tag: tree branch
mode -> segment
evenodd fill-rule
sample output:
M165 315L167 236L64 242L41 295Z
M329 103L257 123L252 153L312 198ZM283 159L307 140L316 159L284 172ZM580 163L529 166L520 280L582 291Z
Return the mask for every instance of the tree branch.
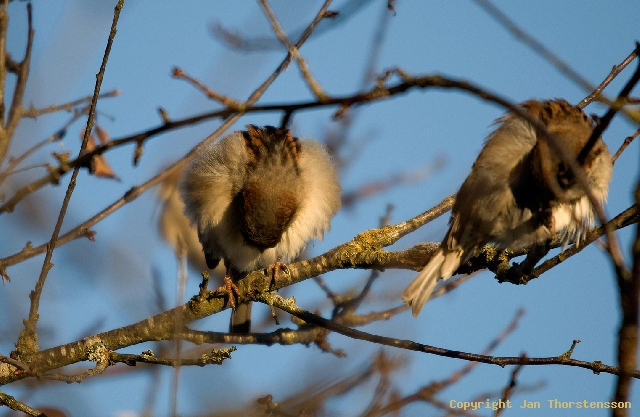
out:
M31 3L27 3L28 27L28 33L27 42L24 59L18 64L17 79L13 94L12 101L9 111L9 113L5 128L7 136L12 137L15 130L22 116L23 110L22 102L29 74L32 47L34 34L34 30L32 24L32 7Z
M29 318L24 321L24 328L19 337L15 348L19 354L38 351L36 327L39 317L38 313L40 297L49 271L53 266L51 259L71 196L75 188L76 180L80 167L75 167L73 171L51 239L47 245L47 249L41 272L34 290L30 295L30 305ZM108 59L115 34L120 12L124 4L124 0L119 0L114 10L114 17L100 69L96 77L96 82L93 96L89 110L89 114L82 144L79 153L82 154L86 148L91 131L93 127L97 102ZM33 31L30 23L30 39L32 39ZM28 56L21 65L28 64ZM22 81L26 83L27 70ZM27 10L31 10L30 3ZM29 20L31 23L31 17L29 13ZM18 86L15 93L18 94ZM13 115L19 119L19 115ZM27 50L30 51L30 45Z
M351 338L407 350L416 351L446 357L496 365L503 367L510 365L561 365L579 367L591 370L597 374L603 372L618 375L620 371L616 367L605 365L599 361L589 362L571 359L565 356L548 357L544 358L501 357L455 351L418 343L408 340L401 340L372 334L343 326L306 311L298 307L293 303L280 297L263 293L257 300L266 304L275 306L291 314L308 323L317 325ZM640 379L640 370L634 370L629 374L634 378Z

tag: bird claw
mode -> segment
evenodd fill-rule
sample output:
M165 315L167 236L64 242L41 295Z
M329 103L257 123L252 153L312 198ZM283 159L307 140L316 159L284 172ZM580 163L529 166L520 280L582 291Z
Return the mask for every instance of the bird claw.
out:
M229 304L231 305L232 309L236 308L237 301L236 301L239 295L239 290L238 288L228 275L225 275L224 280L224 284L220 287L219 287L217 291L222 292L227 294Z
M273 286L278 278L278 270L282 270L284 272L289 273L289 269L288 266L279 259L275 262L276 263L271 264L266 267L267 275L271 276L270 288L273 287Z
M526 284L530 279L530 275L519 263L514 263L511 267L502 269L498 271L497 276L499 283L508 282L516 284Z

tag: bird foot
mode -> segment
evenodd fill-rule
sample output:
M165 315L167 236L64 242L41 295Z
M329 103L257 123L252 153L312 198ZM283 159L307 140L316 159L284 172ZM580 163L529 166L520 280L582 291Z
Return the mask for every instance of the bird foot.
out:
M270 289L272 288L278 278L278 271L281 270L284 272L289 273L289 269L288 266L279 259L276 262L266 267L266 271L267 273L271 278Z
M239 290L238 288L228 275L225 275L223 285L216 290L218 291L227 294L229 305L235 310L237 302L237 299L239 295Z
M528 282L530 279L530 270L527 274L527 272L519 263L514 263L511 267L507 268L503 268L499 269L496 275L497 278L500 283L505 282L509 282L517 285L529 283Z

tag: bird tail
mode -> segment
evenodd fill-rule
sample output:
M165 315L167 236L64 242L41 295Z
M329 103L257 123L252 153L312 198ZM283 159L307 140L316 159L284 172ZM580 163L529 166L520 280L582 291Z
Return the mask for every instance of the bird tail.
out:
M429 298L439 279L446 279L452 276L459 266L463 255L463 251L459 250L445 252L441 247L432 257L429 262L403 292L402 300L411 306L413 316L417 317L426 302Z
M250 332L251 324L251 309L252 305L251 301L246 303L239 303L234 309L231 315L230 325L229 332L236 334L244 334Z

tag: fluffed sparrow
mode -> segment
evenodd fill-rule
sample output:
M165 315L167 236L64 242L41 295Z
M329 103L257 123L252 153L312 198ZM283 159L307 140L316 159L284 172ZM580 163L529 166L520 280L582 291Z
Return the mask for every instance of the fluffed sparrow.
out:
M187 170L180 186L186 214L196 226L208 267L213 269L223 258L228 271L247 272L262 268L272 268L276 275L280 261L288 262L294 259L311 239L321 239L330 226L330 221L340 208L341 189L333 162L324 146L313 140L300 140L294 137L288 129L247 125L247 130L234 132L196 154ZM232 317L232 331L247 332L249 327L247 314L239 305Z
M533 126L522 118L510 113L496 121L499 126L488 138L471 171L457 194L449 223L450 227L440 247L420 273L404 291L402 299L412 306L412 315L417 316L439 280L449 278L485 244L492 243L502 249L516 249L533 244L531 251L536 252L558 233L566 242L575 239L579 240L583 232L593 224L593 209L584 189L557 153L552 150L546 137L537 133ZM594 123L582 110L561 99L543 101L530 100L520 104L521 108L543 124L549 133L553 134L570 153L577 157L594 129ZM582 166L588 178L590 191L601 204L606 200L612 169L611 154L600 137ZM529 266L530 270L544 253Z

